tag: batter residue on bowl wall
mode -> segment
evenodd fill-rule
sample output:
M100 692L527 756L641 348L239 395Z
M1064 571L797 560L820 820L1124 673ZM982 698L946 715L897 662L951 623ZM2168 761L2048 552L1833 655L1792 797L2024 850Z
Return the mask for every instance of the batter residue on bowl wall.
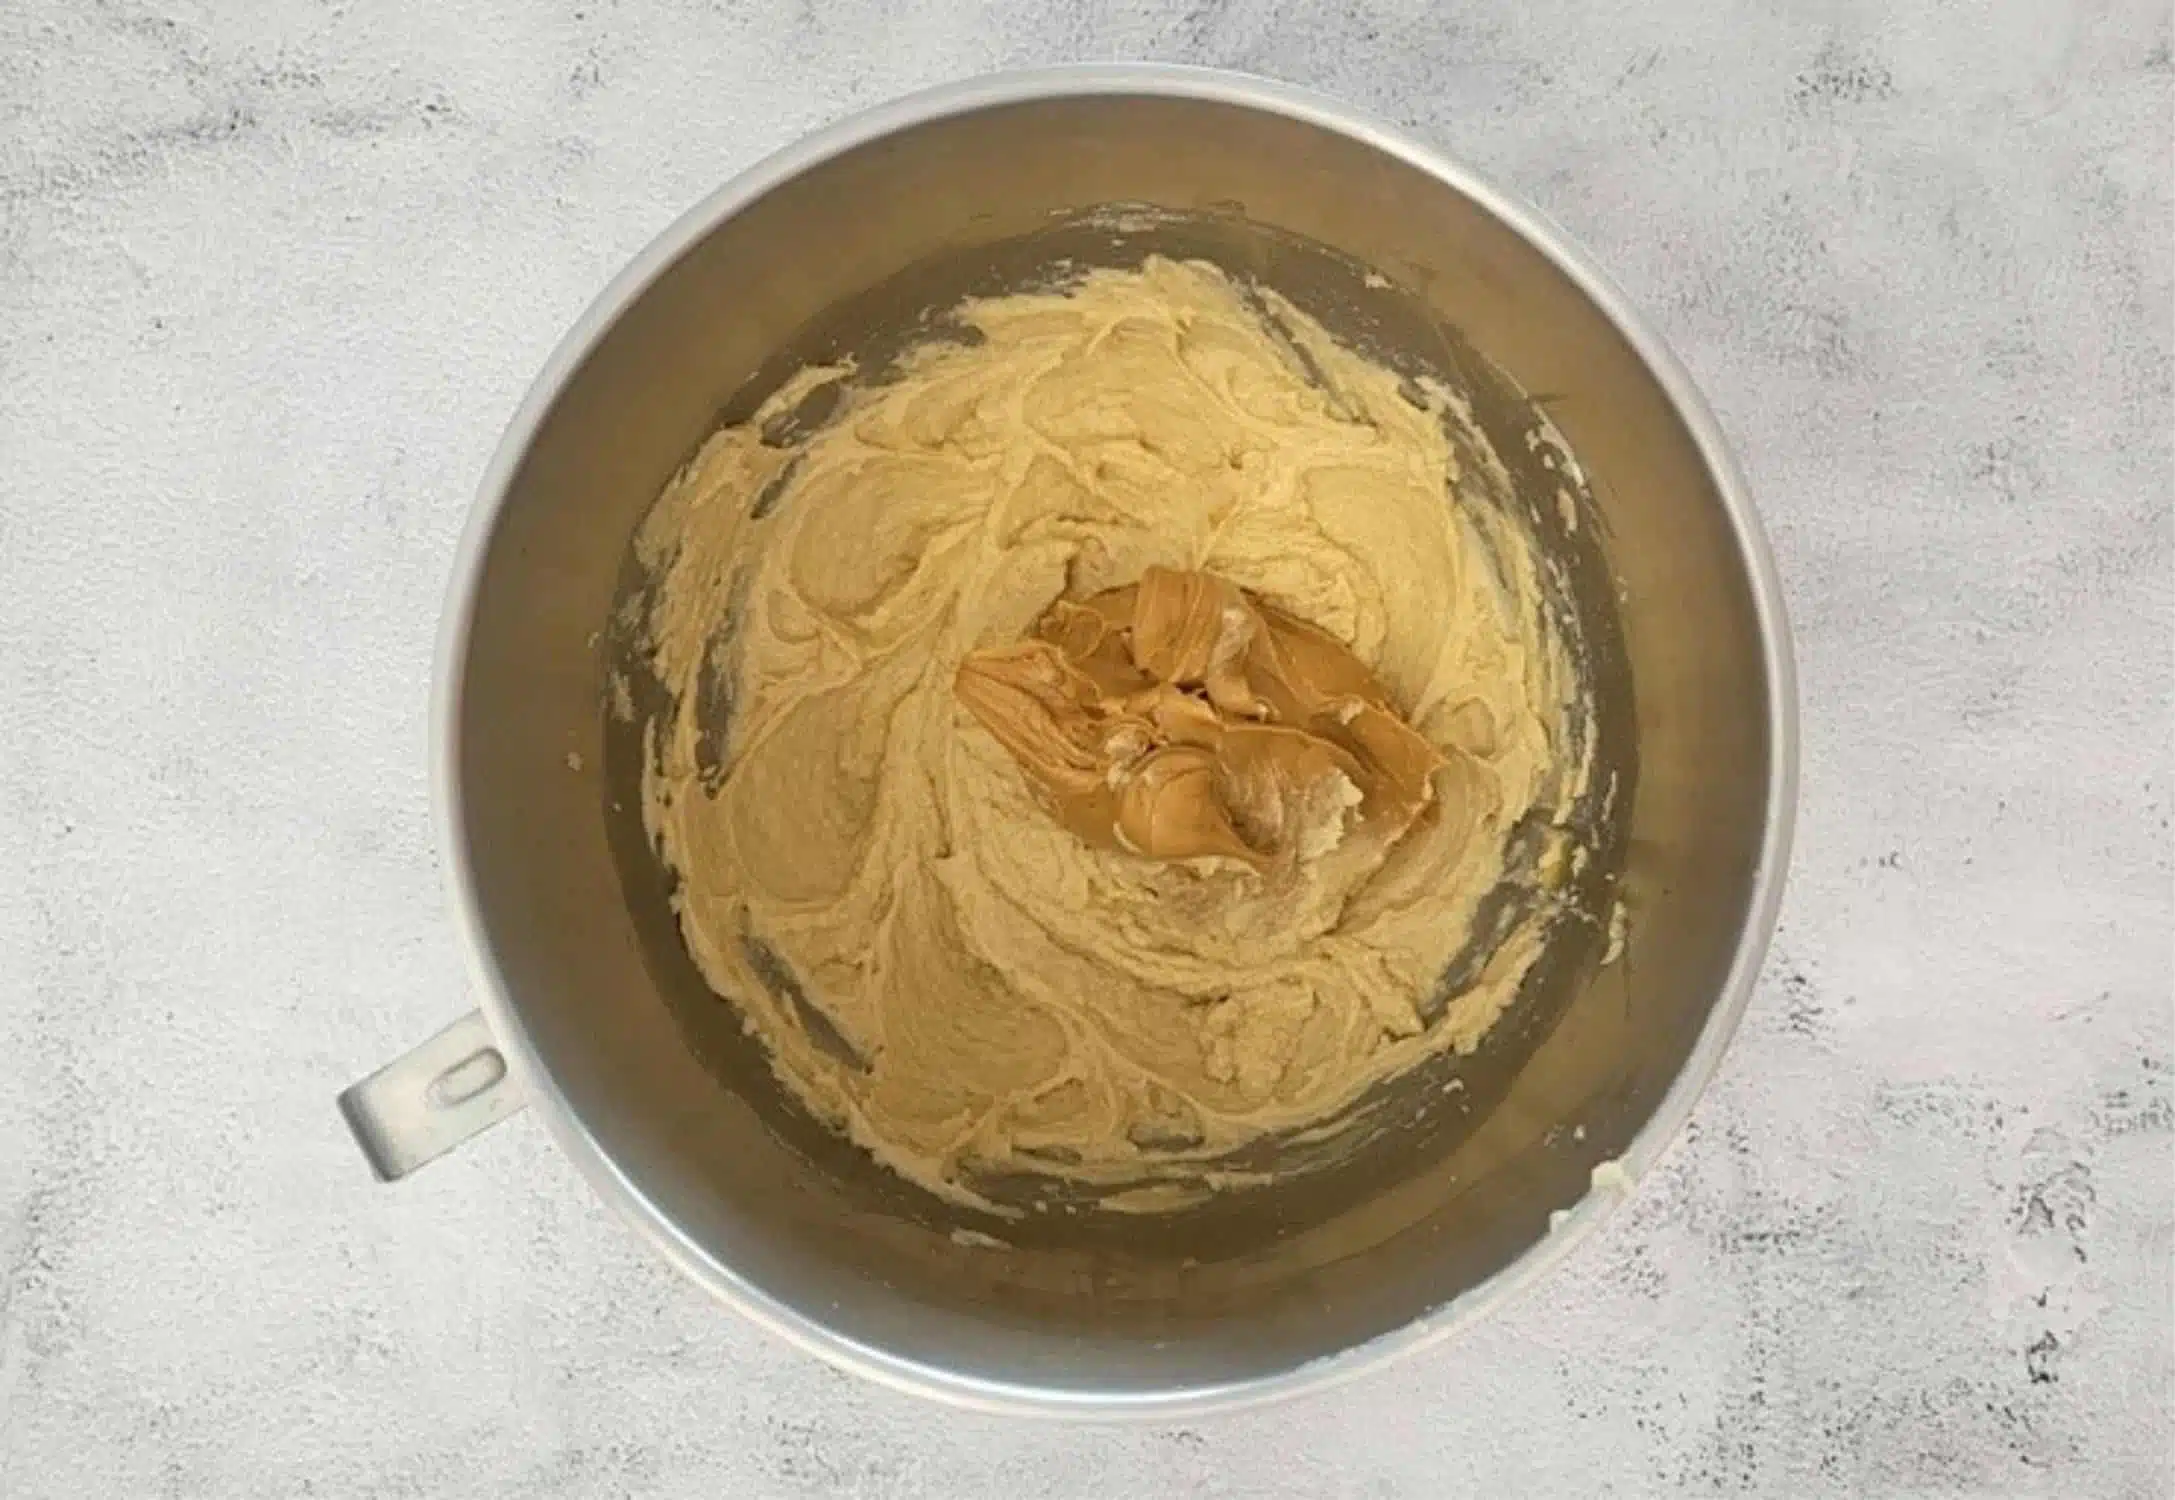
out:
M661 497L636 544L653 580L642 643L672 705L647 726L644 822L678 883L674 903L692 959L762 1041L790 1093L898 1172L951 1200L1003 1212L984 1186L1013 1173L1056 1178L1118 1207L1174 1206L1232 1180L1217 1164L1236 1147L1330 1122L1375 1084L1444 1049L1474 1047L1512 999L1546 936L1543 916L1522 919L1454 995L1437 991L1491 890L1513 877L1513 829L1564 818L1586 775L1574 711L1580 686L1542 606L1531 536L1487 506L1457 502L1456 403L1340 346L1296 307L1201 264L1152 259L1137 271L1094 271L1069 288L968 303L957 315L979 337L924 345L876 382L837 368L803 371L748 421L716 433ZM954 691L963 662L1018 645L1054 607L1138 585L1154 569L1199 571L1350 652L1418 739L1424 806L1341 835L1272 858L1156 857L1069 827L1036 780ZM790 434L789 412L832 381L846 388L840 408L812 432Z

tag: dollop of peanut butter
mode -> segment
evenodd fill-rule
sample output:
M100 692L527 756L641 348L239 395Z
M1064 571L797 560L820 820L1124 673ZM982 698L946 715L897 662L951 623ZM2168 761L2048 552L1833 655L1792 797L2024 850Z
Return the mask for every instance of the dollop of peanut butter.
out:
M1213 573L1149 567L1137 584L1050 605L1021 642L972 652L954 677L958 698L1021 765L1064 826L1090 843L1170 861L1224 856L1265 872L1321 856L1358 828L1389 843L1402 836L1433 799L1433 776L1444 756L1405 721L1373 673L1336 639L1262 602Z

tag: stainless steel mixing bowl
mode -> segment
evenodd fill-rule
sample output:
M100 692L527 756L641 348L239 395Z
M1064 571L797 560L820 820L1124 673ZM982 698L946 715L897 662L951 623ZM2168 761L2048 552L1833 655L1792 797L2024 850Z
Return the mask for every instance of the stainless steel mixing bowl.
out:
M1258 80L1170 67L1104 66L996 76L916 95L829 129L757 165L674 225L604 292L536 380L485 478L457 563L438 664L435 765L441 839L481 1010L343 1095L342 1106L380 1174L393 1177L528 1102L596 1190L674 1264L725 1303L839 1365L924 1393L1006 1410L1172 1413L1307 1388L1437 1339L1544 1272L1648 1166L1690 1112L1749 998L1779 899L1793 814L1796 706L1782 600L1754 511L1713 420L1675 359L1556 229L1444 156L1322 99ZM964 1220L796 1115L682 952L633 808L640 747L603 705L633 530L662 484L705 436L807 358L898 341L957 296L1047 276L1052 261L1124 260L1154 250L1207 255L1286 294L1371 351L1462 387L1565 572L1613 794L1586 807L1593 912L1619 892L1629 919L1627 950L1604 965L1603 923L1571 923L1490 1045L1376 1103L1395 1127L1341 1166L1168 1219L1041 1209L1018 1225Z

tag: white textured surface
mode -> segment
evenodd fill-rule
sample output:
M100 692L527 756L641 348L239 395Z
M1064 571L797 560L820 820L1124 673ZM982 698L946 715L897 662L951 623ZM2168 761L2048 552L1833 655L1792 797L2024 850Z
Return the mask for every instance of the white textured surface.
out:
M727 4L504 0L488 4L10 0L0 8L0 1060L0 1496L1138 1495L1696 1494L2162 1496L2170 1490L2171 1011L2170 37L2159 0L1395 4ZM395 1191L371 1185L330 1106L334 1090L466 1007L432 851L422 764L434 614L468 493L530 373L613 268L727 173L812 126L909 87L1002 64L1116 54L1214 61L1317 84L1404 123L1532 197L1585 241L1684 353L1739 443L1790 584L1808 705L1804 817L1783 928L1747 1027L1688 1142L1551 1284L1461 1342L1322 1398L1188 1429L1083 1431L956 1415L849 1382L710 1308L604 1215L530 1122L514 1122Z

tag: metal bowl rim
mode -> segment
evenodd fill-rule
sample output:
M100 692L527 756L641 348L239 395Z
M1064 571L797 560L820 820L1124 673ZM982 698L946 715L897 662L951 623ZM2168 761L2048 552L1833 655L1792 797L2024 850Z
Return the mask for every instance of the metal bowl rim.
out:
M1539 1280L1602 1222L1627 1194L1595 1191L1519 1258L1411 1325L1273 1374L1220 1384L1121 1391L1080 1391L986 1380L909 1359L848 1338L754 1286L687 1236L614 1162L558 1089L524 1026L485 929L464 829L459 702L482 570L508 489L550 408L588 355L659 276L714 228L788 181L839 155L916 126L1009 105L1063 98L1149 96L1234 105L1336 133L1417 169L1479 205L1567 276L1633 347L1691 434L1727 511L1753 600L1767 681L1770 757L1765 830L1744 926L1722 990L1684 1067L1619 1161L1630 1182L1644 1176L1674 1139L1712 1079L1753 993L1777 918L1792 842L1798 779L1798 693L1782 588L1749 491L1713 413L1664 342L1559 226L1446 154L1335 100L1289 84L1184 64L1074 64L996 73L933 87L867 109L780 149L723 184L664 230L610 282L559 342L521 402L485 471L457 548L436 650L430 739L434 816L451 904L481 1008L553 1139L597 1193L679 1271L755 1323L832 1365L904 1391L983 1411L1081 1418L1186 1417L1322 1390L1442 1341Z

